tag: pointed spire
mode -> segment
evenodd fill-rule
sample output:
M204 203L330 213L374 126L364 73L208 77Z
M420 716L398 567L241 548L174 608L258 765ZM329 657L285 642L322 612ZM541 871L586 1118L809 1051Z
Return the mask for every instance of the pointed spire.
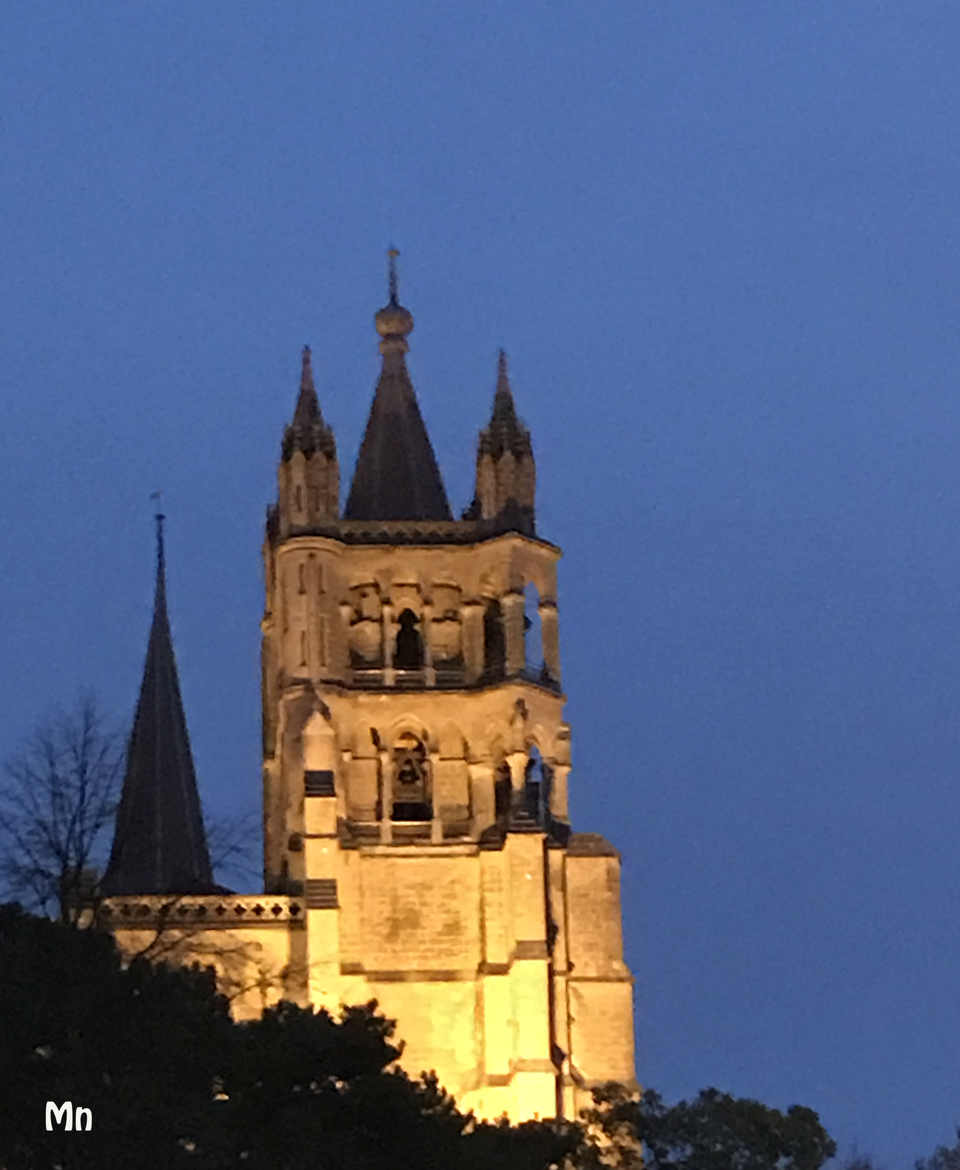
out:
M157 571L153 619L137 709L128 745L127 764L109 863L102 885L105 894L169 894L213 892L214 886L167 613L163 514L156 513Z
M491 424L497 425L508 428L516 428L518 424L517 416L507 370L507 356L504 349L500 348L498 352L497 380L491 419Z
M356 520L448 520L452 518L433 450L419 408L404 358L409 347L406 339L414 325L413 316L398 300L396 258L399 253L392 247L388 252L388 304L375 314L375 325L380 338L379 348L383 361L365 433L358 456L344 518Z
M304 345L302 352L302 365L299 393L292 424L296 427L307 427L321 416L313 375L311 360L311 351L309 345Z
M480 454L489 453L497 457L509 450L515 455L531 454L532 450L529 432L520 421L517 414L508 375L507 356L503 348L498 350L497 377L493 406L489 426L480 432Z
M300 450L309 455L318 450L335 457L335 443L332 432L323 419L315 387L310 346L304 345L302 352L300 386L292 423L285 430L282 445L283 460L288 460L295 450Z

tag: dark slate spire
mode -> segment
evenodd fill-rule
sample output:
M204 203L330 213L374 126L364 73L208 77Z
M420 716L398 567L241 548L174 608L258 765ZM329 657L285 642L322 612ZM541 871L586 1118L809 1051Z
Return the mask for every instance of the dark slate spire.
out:
M163 515L157 514L157 571L154 613L139 699L128 747L126 774L117 816L111 856L103 882L103 890L108 895L201 893L215 890L177 674L166 603Z
M282 446L282 455L285 460L289 459L295 450L300 450L309 455L318 450L335 457L335 442L332 432L323 419L315 387L311 361L311 351L309 346L304 346L302 353L302 366L300 388L292 423L285 430Z
M497 458L509 450L516 456L532 454L532 448L529 431L520 421L517 415L508 376L506 352L501 348L498 355L497 381L491 418L488 427L480 432L478 454L488 453Z
M383 362L344 514L346 520L451 520L451 513L436 461L403 357L409 348L406 338L413 329L413 316L398 302L395 258L399 253L390 249L389 304L376 314L375 319Z

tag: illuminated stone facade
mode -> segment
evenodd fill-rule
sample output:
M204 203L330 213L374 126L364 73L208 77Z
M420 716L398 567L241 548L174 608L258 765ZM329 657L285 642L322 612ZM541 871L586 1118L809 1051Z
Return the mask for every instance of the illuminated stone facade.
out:
M619 854L601 836L571 832L569 818L570 729L563 718L556 598L557 548L535 535L534 466L529 434L517 420L502 354L492 417L478 444L476 498L460 520L453 520L404 363L412 317L398 303L394 281L389 305L376 316L384 365L346 508L340 513L337 449L317 403L307 350L294 420L283 438L276 505L269 510L264 553L266 600L263 627L264 895L113 896L107 908L122 945L133 950L147 943L159 920L172 944L217 966L238 1014L251 1015L281 997L328 1007L377 999L406 1045L401 1063L412 1073L433 1069L462 1105L488 1117L574 1116L594 1085L610 1079L634 1084L632 982L622 955Z

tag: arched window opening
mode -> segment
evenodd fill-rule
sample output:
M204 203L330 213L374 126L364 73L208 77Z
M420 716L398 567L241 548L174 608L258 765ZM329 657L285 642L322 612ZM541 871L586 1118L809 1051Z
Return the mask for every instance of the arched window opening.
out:
M305 632L300 632L300 666L306 666L307 662L307 636Z
M305 565L301 562L298 566L298 592L303 595L306 591L306 586Z
M504 677L506 661L506 646L501 606L497 600L491 600L486 605L483 621L484 643L484 674L494 678Z
M399 630L396 638L394 658L394 666L400 670L418 670L422 668L423 662L423 648L421 636L417 628L418 623L415 615L410 609L406 609L399 615Z
M425 746L417 737L410 733L405 733L398 738L393 749L393 821L423 821L432 819L432 812L428 765Z
M295 489L295 506L297 511L300 512L303 510L303 490L301 485L297 485Z
M533 744L528 750L528 762L525 769L524 802L527 812L540 824L544 823L549 800L549 768L545 765L537 747Z
M524 590L525 663L527 671L539 675L543 674L544 664L541 624L539 609L539 593L533 583L528 583Z

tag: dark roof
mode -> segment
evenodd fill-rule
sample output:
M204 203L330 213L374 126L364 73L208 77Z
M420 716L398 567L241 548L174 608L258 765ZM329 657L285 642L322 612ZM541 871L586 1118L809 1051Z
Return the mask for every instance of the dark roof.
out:
M413 328L413 317L396 302L395 289L392 285L390 304L378 312L376 319L383 362L344 514L347 520L448 520L452 518L441 477L405 362L406 336Z
M173 648L166 603L162 516L157 517L158 556L154 613L139 699L128 747L126 774L117 816L111 856L103 882L105 894L172 894L213 892L215 888L207 845Z
M502 348L499 352L496 390L490 422L479 434L479 454L489 453L498 458L508 450L517 456L532 453L530 433L518 418L507 371L507 361L505 352Z
M282 458L287 461L297 449L309 456L317 450L336 457L336 448L333 433L323 419L315 387L309 346L304 346L302 353L302 363L300 387L292 423L286 427L282 444Z

